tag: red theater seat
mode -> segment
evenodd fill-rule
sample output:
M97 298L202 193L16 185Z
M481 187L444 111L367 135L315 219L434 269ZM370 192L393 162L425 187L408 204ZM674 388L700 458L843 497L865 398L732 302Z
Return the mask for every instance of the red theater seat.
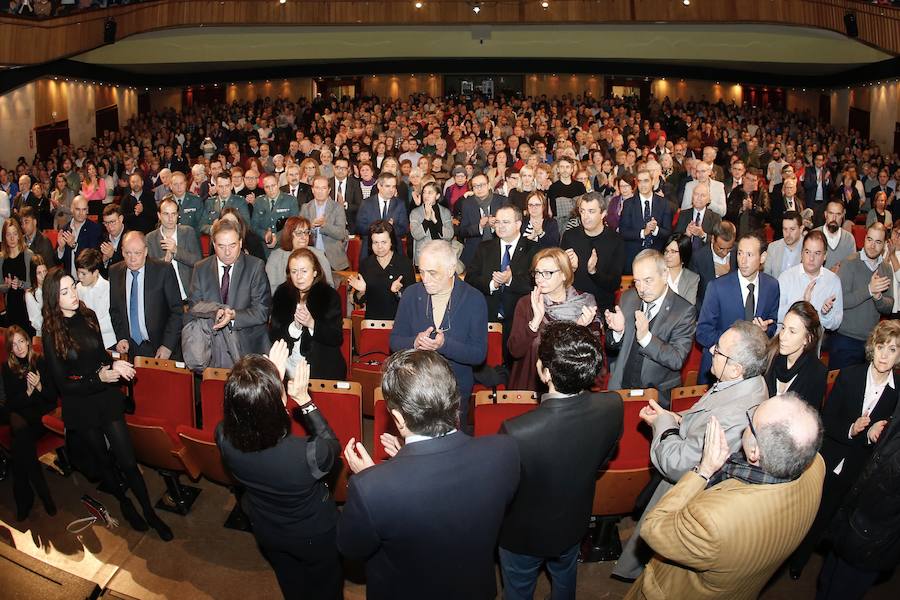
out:
M503 364L503 328L502 323L492 322L488 322L486 365L490 367L496 367ZM490 389L476 382L473 387L473 394ZM496 389L505 389L505 385L500 385Z
M348 240L347 251L347 255L350 265L349 270L357 272L359 271L359 257L361 246L361 239L357 236L353 236Z
M141 357L136 357L135 362L136 375L133 383L132 394L135 405L135 416L160 418L168 422L174 436L174 428L179 425L195 426L194 391L193 373L186 368L176 365L175 361Z
M493 392L488 390L475 393L474 422L474 436L492 435L498 433L503 422L534 410L538 405L537 393L526 390L509 390Z
M231 369L207 368L203 372L200 388L200 403L202 428L206 431L213 432L223 417L224 386Z
M695 385L676 388L671 392L671 403L670 410L679 413L688 410L705 394L708 389L708 385Z
M380 438L383 433L388 433L399 437L399 433L386 405L381 388L375 388L374 395L374 400L373 413L374 418L373 435L374 439L373 441L374 451L372 457L375 462L379 463L390 458L385 450Z
M362 389L363 409L365 415L373 416L374 390L380 386L382 365L390 353L390 337L394 321L363 320L360 325L360 334L356 342L357 356L350 366L350 380L360 383Z
M691 386L696 385L698 377L700 365L702 360L703 349L695 341L692 346L686 361L682 368L681 373L682 384L685 386Z

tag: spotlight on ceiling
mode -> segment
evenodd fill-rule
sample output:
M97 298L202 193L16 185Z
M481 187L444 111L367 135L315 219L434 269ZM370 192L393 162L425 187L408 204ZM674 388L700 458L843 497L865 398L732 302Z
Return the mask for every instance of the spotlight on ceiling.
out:
M550 5L550 2L547 0L542 0L540 4L543 9L548 9Z
M414 3L414 7L417 9L421 9L423 7L424 3L420 1L418 1Z
M691 2L691 0L682 0L683 5L686 6L690 6Z
M279 3L282 4L286 4L287 0L279 0Z
M477 15L481 12L481 8L480 3L474 3L472 7L472 11Z

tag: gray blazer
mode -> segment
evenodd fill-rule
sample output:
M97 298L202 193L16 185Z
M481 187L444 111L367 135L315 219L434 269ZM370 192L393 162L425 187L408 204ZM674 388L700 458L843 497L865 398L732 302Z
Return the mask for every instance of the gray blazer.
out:
M717 383L690 409L682 413L682 421L680 425L667 413L662 414L654 421L650 455L651 461L663 478L650 500L634 532L628 541L613 571L614 575L632 578L639 576L644 566L640 556L647 551L646 544L639 537L641 524L644 518L681 477L699 463L702 455L706 426L710 416L716 416L725 432L730 452L736 452L741 446L741 436L748 425L747 412L752 416L757 406L770 397L763 375L736 382ZM677 429L679 433L662 438L662 434L671 429Z
M769 275L777 279L783 271L782 266L786 244L783 238L775 241L768 245L766 260L764 266L764 272ZM801 253L797 253L797 265L800 261ZM798 243L802 245L802 240Z
M313 230L324 237L324 251L333 270L344 270L350 267L346 252L348 239L347 223L345 209L329 198L326 202L324 215L325 221L322 227ZM307 218L312 224L316 218L316 204L314 200L303 205L300 210L300 215ZM314 238L310 237L310 246L314 246Z
M694 306L677 294L668 289L662 304L650 325L651 341L647 346L638 350L644 358L641 370L641 380L644 387L659 389L661 405L668 407L670 391L681 383L681 370L692 348L697 318ZM641 301L633 287L623 294L620 301L620 308L625 317L625 329L622 339L616 343L611 330L607 331L607 350L618 351L618 356L613 364L608 389L621 389L627 359L635 343L635 333L634 312L641 309Z
M430 236L423 227L424 215L424 206L418 206L412 210L409 217L410 225L410 233L413 239L413 252L414 264L418 266L418 258L420 249L423 244L431 240ZM435 209L439 210L442 228L441 235L441 239L450 242L453 240L454 232L451 213L447 208L439 204L435 204Z
M233 265L230 275L229 295L227 305L236 311L234 321L230 326L237 334L242 354L253 353L266 354L270 346L267 327L272 302L268 279L266 278L263 260L241 253ZM192 309L198 302L206 301L222 303L217 258L214 254L198 262L195 266L188 296L189 305ZM185 322L190 322L194 317L189 312L185 316Z
M286 279L286 269L290 252L286 251L279 247L275 247L270 254L266 263L266 272L269 282L271 290L276 290ZM317 258L321 266L324 271L323 275L329 286L334 287L334 284L331 265L324 253L319 249L312 247L307 247Z
M677 294L686 300L692 305L696 306L697 297L700 279L700 275L689 269L683 266L682 272L678 281L678 289L675 290Z
M195 230L187 225L178 225L176 230L177 240L177 250L172 260L176 261L179 278L187 294L189 292L194 266L203 258ZM152 258L164 260L166 254L160 244L162 236L159 227L145 236L148 249L148 255Z

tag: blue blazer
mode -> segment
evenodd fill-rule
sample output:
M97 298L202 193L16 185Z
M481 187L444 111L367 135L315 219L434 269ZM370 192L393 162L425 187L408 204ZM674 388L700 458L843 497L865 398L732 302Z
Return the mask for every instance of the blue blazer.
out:
M487 305L483 294L465 282L455 279L450 301L441 326L445 331L445 344L437 351L448 360L457 380L461 399L461 422L465 429L468 412L468 402L473 386L473 367L485 362L487 351ZM396 314L390 340L391 352L413 348L416 335L433 326L431 299L422 283L416 283L403 292Z
M644 247L645 240L641 238L640 234L646 223L643 217L643 204L638 194L631 198L626 199L619 222L619 232L624 241L625 249L625 273L631 273L631 265L634 258ZM651 216L655 218L658 224L658 234L650 236L649 248L663 252L666 240L670 237L672 230L673 215L668 201L662 196L654 193L651 205Z
M696 340L704 349L698 380L700 384L709 382L708 372L711 366L711 355L708 350L733 323L744 318L744 308L737 269L710 282L707 287L696 329ZM759 276L759 287L755 315L763 320L772 319L772 323L767 331L769 337L774 335L777 325L780 294L778 280L760 271Z
M370 226L376 221L381 219L377 191L373 190L373 194L363 201L357 214L355 228L355 233L361 237L360 262L368 255L368 235ZM400 198L394 197L389 201L386 219L393 219L393 224L395 235L395 248L400 248L400 240L409 233L409 221L405 203Z
M99 249L102 239L101 227L98 223L89 219L84 222L80 230L78 238L74 249L76 258L82 250L90 248ZM77 275L71 268L73 249L66 244L60 264L65 272L77 280ZM62 230L72 231L71 220Z

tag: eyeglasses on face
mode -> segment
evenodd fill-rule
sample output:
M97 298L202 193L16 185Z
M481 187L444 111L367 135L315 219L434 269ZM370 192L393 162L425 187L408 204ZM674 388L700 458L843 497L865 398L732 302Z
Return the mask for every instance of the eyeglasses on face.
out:
M555 274L561 271L559 269L555 270L536 270L532 271L533 275L537 278L548 280L552 278L554 274Z

